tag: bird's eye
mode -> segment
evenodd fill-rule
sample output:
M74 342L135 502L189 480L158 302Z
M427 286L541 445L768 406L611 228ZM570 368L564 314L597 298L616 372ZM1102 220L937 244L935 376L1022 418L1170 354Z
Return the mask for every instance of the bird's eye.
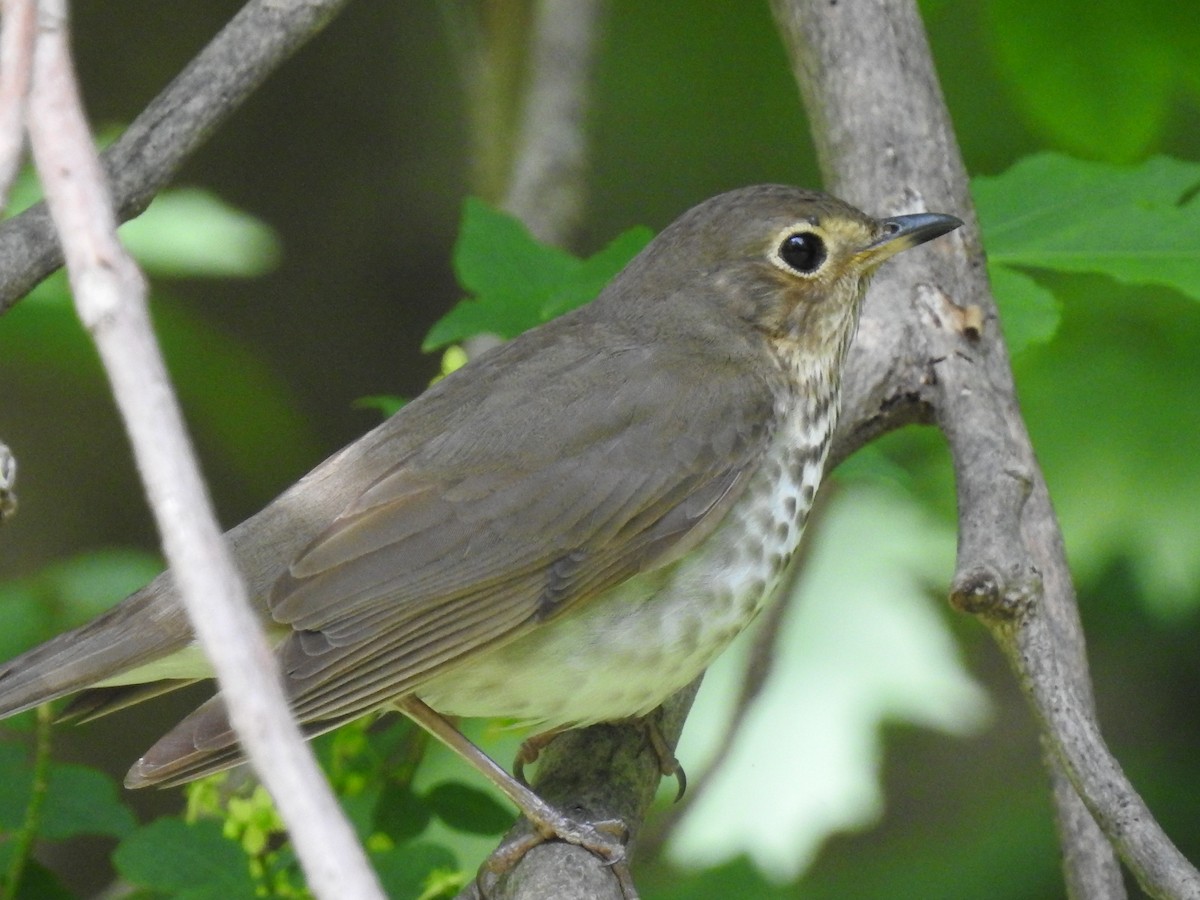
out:
M783 239L778 251L779 257L788 267L801 274L811 274L818 270L826 258L826 248L822 239L813 232L805 231L790 234Z

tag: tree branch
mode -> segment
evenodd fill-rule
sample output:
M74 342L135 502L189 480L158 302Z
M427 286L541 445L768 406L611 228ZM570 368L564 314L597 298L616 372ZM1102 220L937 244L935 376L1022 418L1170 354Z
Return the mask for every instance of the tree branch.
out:
M318 32L348 0L292 0L284 5L274 0L250 0L200 54L156 97L102 157L118 219L122 222L139 214L176 173L182 164L259 85L299 47ZM0 226L0 316L63 262L55 228L44 204L38 204Z
M32 55L36 31L36 5L34 0L4 0L0 5L0 131L0 212L6 209L10 190L19 166L23 150L25 106L29 85Z
M311 887L317 896L383 898L377 881L288 710L270 648L248 605L246 592L216 521L150 326L144 279L117 239L111 200L78 97L68 47L65 0L41 0L28 115L31 148L44 186L49 213L61 237L79 315L96 344L124 420L169 561L194 630L217 675L228 712L242 744L288 826Z
M986 277L984 258L963 168L915 4L909 0L864 0L842 4L819 0L772 0L813 127L827 185L845 199L881 214L930 208L951 211L968 223L950 239L901 258L871 292L844 395L843 425L833 452L841 459L872 436L914 420L935 420L950 442L959 492L959 552L951 597L956 606L979 615L1008 656L1042 726L1045 743L1075 789L1066 791L1056 773L1055 794L1069 890L1074 898L1123 898L1121 877L1105 835L1152 896L1200 898L1200 878L1163 833L1104 746L1097 727L1077 608L1057 522L1015 398L1012 374Z
M539 0L534 25L530 81L524 95L513 169L504 205L506 210L521 219L540 241L566 247L580 219L584 205L587 142L584 128L604 0Z
M0 441L0 524L16 513L18 506L16 491L17 465L16 459L7 445Z

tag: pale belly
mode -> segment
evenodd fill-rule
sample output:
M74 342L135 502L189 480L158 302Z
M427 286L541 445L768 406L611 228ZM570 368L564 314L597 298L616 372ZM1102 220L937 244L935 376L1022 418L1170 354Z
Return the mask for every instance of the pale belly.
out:
M790 443L754 477L746 492L708 539L687 557L662 568L638 575L585 605L512 642L474 657L423 685L416 693L429 705L447 715L510 718L544 727L576 726L643 715L696 678L753 619L773 595L799 541L823 467L825 441L809 446L792 430Z

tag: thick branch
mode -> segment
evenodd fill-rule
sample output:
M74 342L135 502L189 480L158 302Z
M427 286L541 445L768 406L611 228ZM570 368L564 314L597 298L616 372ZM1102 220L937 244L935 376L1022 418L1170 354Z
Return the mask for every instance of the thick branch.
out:
M286 5L273 0L251 0L212 41L164 90L102 156L118 218L123 221L138 215L175 175L182 164L239 105L285 60L328 22L348 0L290 0ZM0 225L0 315L63 263L54 225L43 203Z
M231 721L243 746L286 821L312 889L318 897L383 897L378 883L289 712L269 645L248 607L246 592L215 519L149 321L145 284L139 270L117 240L112 204L79 100L68 50L65 0L42 0L29 106L29 130L34 159L43 180L49 213L61 236L79 315L96 343L129 435L172 571L195 632L218 677Z
M1096 725L1081 628L1059 529L1016 402L1011 371L992 300L966 178L916 9L912 0L862 0L843 4L815 0L773 0L814 130L819 155L830 189L854 203L880 214L926 209L951 211L968 222L957 238L901 258L873 292L854 357L838 454L850 453L868 435L932 414L950 442L959 490L959 554L951 597L958 606L981 615L1008 656L1042 724L1045 738L1076 791L1055 790L1071 896L1093 898L1124 897L1120 874L1104 837L1079 803L1079 796L1150 894L1166 897L1200 897L1200 879L1161 831L1104 746Z
M565 733L545 748L532 786L545 801L589 821L618 820L627 830L627 846L631 849L655 795L661 776L660 762L641 724L604 724ZM556 841L533 849L513 870L493 884L485 884L485 898L493 900L626 900L619 883L602 860L583 848ZM656 719L661 736L670 748L675 748L699 684L698 680L662 705ZM479 900L478 886L473 884L459 896L459 900ZM529 825L522 819L505 839L527 832Z

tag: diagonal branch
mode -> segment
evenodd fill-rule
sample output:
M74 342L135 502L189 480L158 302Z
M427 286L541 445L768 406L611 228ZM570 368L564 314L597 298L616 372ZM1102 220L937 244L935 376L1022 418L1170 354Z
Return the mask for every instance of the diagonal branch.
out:
M1053 509L1016 402L1012 374L986 277L983 253L963 168L915 4L909 0L865 0L842 4L808 0L772 0L812 124L827 183L834 192L878 214L921 208L950 210L968 222L955 238L900 260L869 300L847 390L844 430L835 453L843 457L872 436L913 420L936 421L951 445L959 494L959 551L951 598L956 607L978 614L1008 656L1042 726L1054 782L1068 887L1073 898L1120 898L1125 892L1109 841L1151 895L1200 898L1200 877L1165 836L1104 746L1098 730L1073 587Z
M294 0L285 4L274 0L250 0L207 47L156 97L102 157L118 219L122 222L139 214L225 119L243 103L281 63L318 32L348 0ZM42 202L0 225L0 315L64 262L53 222Z
M95 341L127 429L167 557L195 632L217 675L230 718L247 753L287 823L312 889L318 897L383 898L379 884L290 713L271 650L249 607L246 590L215 519L150 323L143 276L117 239L111 199L81 106L68 47L66 0L41 0L28 109L29 142L43 184L50 216L61 237L79 317Z
M24 133L24 113L29 84L32 54L36 35L36 5L34 0L3 0L0 4L0 213L7 207L9 192L21 161Z

